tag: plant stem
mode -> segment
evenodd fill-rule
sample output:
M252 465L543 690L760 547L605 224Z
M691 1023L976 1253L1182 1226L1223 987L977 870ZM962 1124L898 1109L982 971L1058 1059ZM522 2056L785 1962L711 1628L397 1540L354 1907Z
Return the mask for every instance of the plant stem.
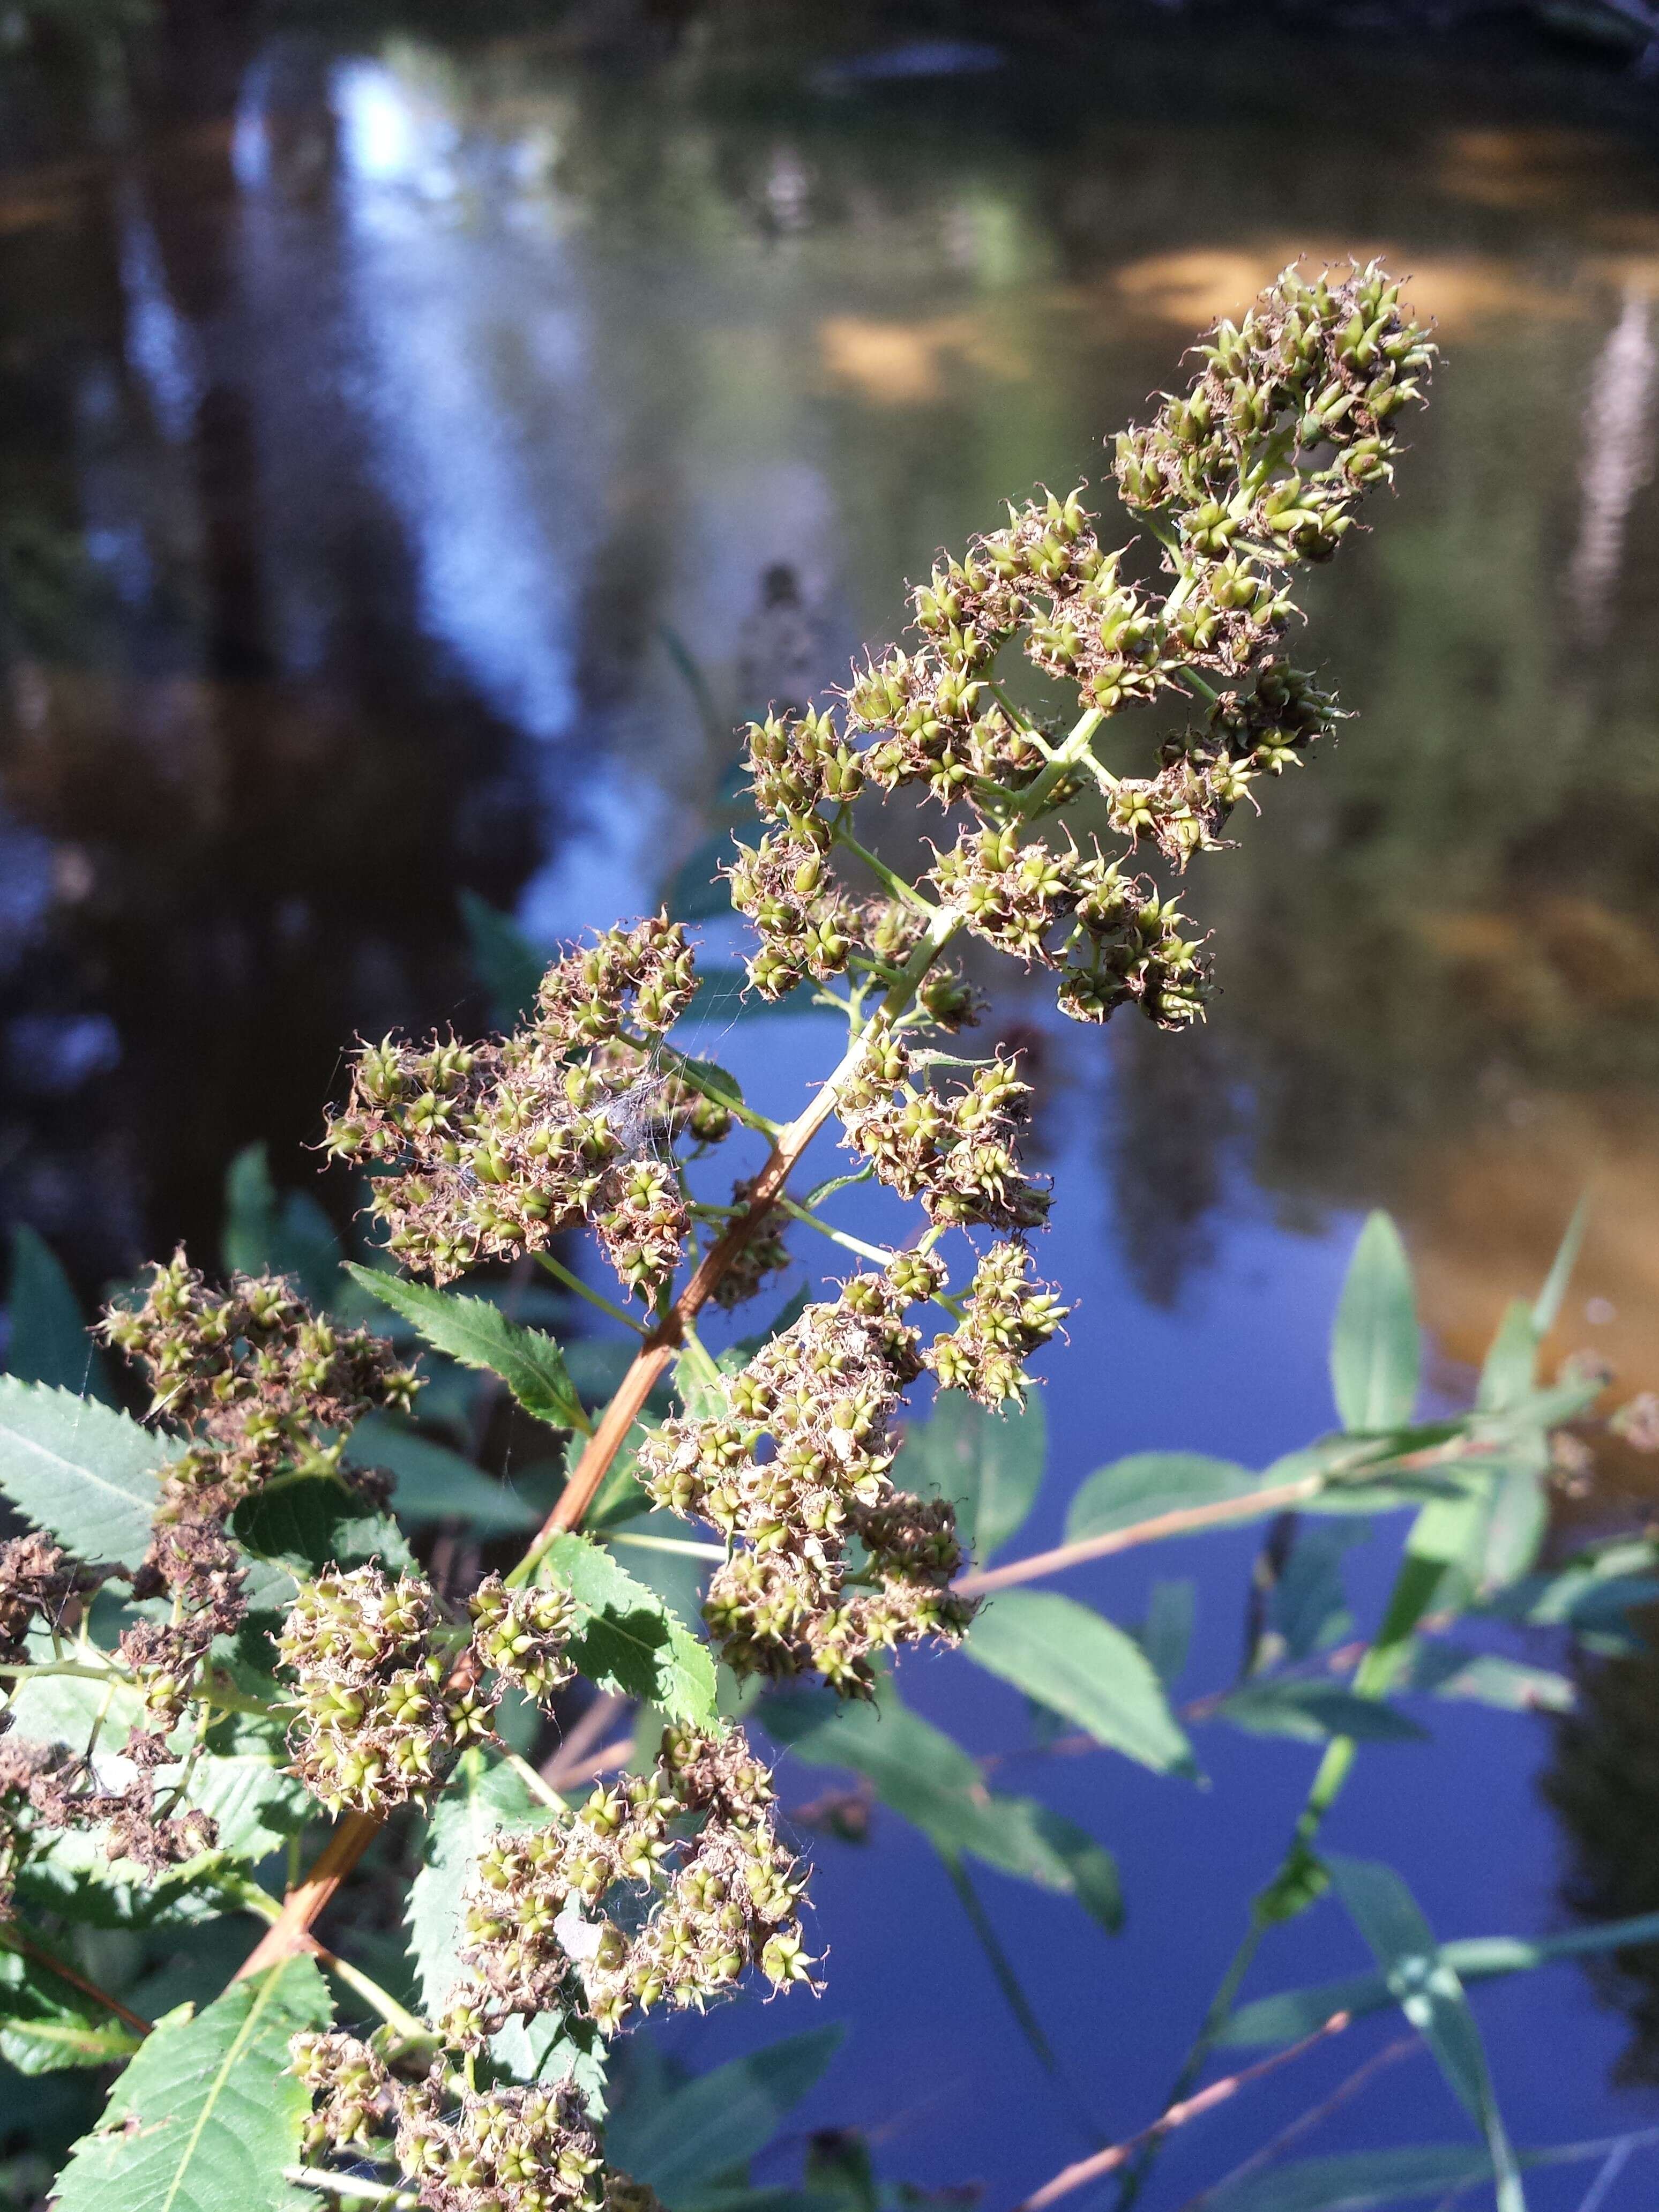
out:
M645 1335L645 1327L636 1317L587 1284L547 1252L539 1252L536 1255L540 1265L562 1284L609 1317L618 1322L635 1334Z
M27 1958L114 2016L141 2039L151 2032L152 2023L114 1997L27 1934L15 1920L0 1923L0 1946Z
M283 2178L292 2183L327 2195L349 2197L395 2208L395 2212L415 2212L419 2204L418 2194L411 2191L372 2181L349 2173L295 2166L283 2168Z
M1326 1476L1318 1474L1199 1507L1176 1510L1121 1528L962 1577L953 1587L962 1595L975 1595L1024 1583L1152 1541L1249 1518L1310 1499L1328 1486Z
M728 1548L721 1544L690 1539L678 1539L624 1530L610 1529L605 1532L603 1541L608 1545L618 1545L690 1557L726 1560L728 1556Z
M568 1809L566 1801L557 1790L551 1785L532 1764L515 1753L507 1750L503 1761L520 1778L536 1798L550 1809L562 1813Z
M836 842L865 864L891 896L929 918L939 911L937 904L918 890L860 842L842 826L838 825L834 833Z
M889 1266L895 1255L891 1251L866 1243L821 1220L808 1207L781 1194L775 1203L782 1212L847 1249L882 1267Z

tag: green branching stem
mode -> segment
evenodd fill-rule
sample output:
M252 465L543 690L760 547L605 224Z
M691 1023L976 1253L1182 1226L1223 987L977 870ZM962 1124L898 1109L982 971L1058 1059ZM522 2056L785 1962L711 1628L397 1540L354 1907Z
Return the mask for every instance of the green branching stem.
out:
M647 1332L635 1316L586 1283L549 1253L543 1251L535 1255L540 1265L564 1285L610 1318L621 1323L635 1334L643 1335Z

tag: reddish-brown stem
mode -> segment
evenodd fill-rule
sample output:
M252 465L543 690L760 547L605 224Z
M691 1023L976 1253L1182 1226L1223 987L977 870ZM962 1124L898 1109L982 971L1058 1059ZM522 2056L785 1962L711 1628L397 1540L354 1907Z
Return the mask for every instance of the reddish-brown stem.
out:
M1121 2142L1064 2168L1015 2208L1015 2212L1044 2212L1045 2207L1123 2166L1140 2147L1176 2130L1236 2095L1239 2090L1300 2056L1351 2025L1352 2014L1339 2010L1307 2037L1249 2068L1221 2079L1169 2108L1146 2128Z
M0 1943L28 1957L59 1979L111 2014L139 2037L149 2035L153 2024L34 1941L14 1923L0 1929Z
M838 1070L801 1115L781 1133L750 1189L747 1203L708 1252L664 1319L641 1347L586 1444L564 1491L526 1555L532 1559L560 1532L576 1529L632 1426L682 1340L684 1324L696 1315L762 1223L789 1174L833 1107L839 1079L857 1058L856 1042ZM238 1979L307 1948L310 1929L368 1848L383 1822L380 1815L353 1812L340 1823L304 1881L286 1896L280 1913L238 1971Z

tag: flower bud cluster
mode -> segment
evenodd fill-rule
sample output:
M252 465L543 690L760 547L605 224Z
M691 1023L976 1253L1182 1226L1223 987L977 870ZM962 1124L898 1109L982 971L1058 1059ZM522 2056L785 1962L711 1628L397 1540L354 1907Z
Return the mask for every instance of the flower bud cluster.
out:
M1015 1060L998 1057L975 1068L968 1086L948 1097L915 1076L916 1066L901 1040L890 1034L871 1039L857 1076L843 1086L837 1105L848 1146L870 1159L878 1177L906 1198L920 1198L932 1222L1018 1231L1042 1224L1052 1199L1046 1180L1028 1176L1018 1158L1013 1141L1027 1117L1030 1086L1019 1079Z
M994 1244L979 1263L966 1298L963 1317L954 1330L936 1339L923 1357L942 1387L963 1390L994 1411L1010 1401L1023 1404L1027 1387L1024 1362L1054 1334L1070 1310L1060 1304L1054 1286L1032 1279L1030 1255L1020 1243L1000 1242Z
M872 1651L932 1637L958 1638L972 1613L948 1588L962 1558L951 1507L896 1492L888 1477L898 1446L889 1428L905 1385L921 1370L919 1334L902 1319L905 1306L939 1290L945 1270L931 1255L906 1255L884 1274L860 1274L768 1342L740 1371L721 1379L714 1412L670 1419L641 1447L640 1474L653 1500L684 1517L707 1520L736 1547L712 1579L703 1613L728 1663L738 1673L787 1676L815 1669L843 1696L871 1693ZM859 1571L848 1561L854 1542L865 1555Z
M715 1735L670 1729L650 1776L629 1776L598 1786L581 1811L535 1832L496 1834L480 1854L465 1898L461 1956L473 1978L458 1988L443 2026L453 2041L476 2044L511 2017L578 2002L605 2034L614 2034L631 2014L662 2004L698 2008L731 1991L750 1967L779 1989L810 1978L798 1912L806 1879L775 1832L771 1779L735 1727Z
M1234 671L1244 665L1265 622L1262 600L1275 594L1269 571L1295 562L1328 559L1352 525L1359 496L1392 477L1396 440L1390 419L1419 392L1436 349L1401 307L1399 289L1374 263L1340 283L1288 268L1237 325L1224 319L1200 349L1206 367L1184 397L1169 397L1152 424L1123 433L1117 441L1116 472L1124 502L1136 511L1169 513L1182 550L1170 562L1188 587L1182 605L1197 617L1183 641L1189 659Z
M308 2161L331 2154L398 2166L428 2212L661 2212L653 2193L605 2165L597 2131L574 2084L461 2087L441 2058L420 2081L398 2080L374 2045L340 2033L299 2034L290 2044L290 2069L309 2090L314 2105L301 2145Z
M301 1586L276 1640L280 1662L295 1674L298 1717L289 1735L295 1775L329 1810L381 1813L438 1786L465 1745L491 1735L495 1696L452 1677L436 1638L433 1594L423 1581L406 1574L393 1581L377 1568L366 1566L347 1572L331 1571Z
M152 1411L192 1433L185 1450L165 1468L160 1510L161 1519L222 1519L236 1502L277 1474L328 1474L348 1480L342 1432L376 1407L409 1408L420 1383L387 1342L364 1330L345 1330L309 1311L288 1280L276 1275L234 1276L226 1292L214 1292L180 1249L168 1265L155 1265L142 1305L106 1310L102 1333L146 1370L155 1395Z
M469 1046L437 1040L421 1050L388 1040L358 1053L348 1106L330 1122L326 1147L337 1158L368 1165L374 1176L371 1211L387 1227L387 1249L406 1266L444 1283L481 1261L544 1249L562 1231L591 1224L627 1289L648 1300L670 1279L683 1255L690 1216L669 1148L681 1133L710 1143L729 1133L731 1113L656 1064L654 1042L684 1011L697 987L683 928L659 917L610 932L554 963L540 985L538 1014L526 1028L502 1041Z
M482 1664L544 1706L574 1676L575 1668L566 1655L566 1647L575 1626L575 1607L568 1592L550 1586L510 1591L496 1574L482 1582L467 1603L473 1620L473 1649Z

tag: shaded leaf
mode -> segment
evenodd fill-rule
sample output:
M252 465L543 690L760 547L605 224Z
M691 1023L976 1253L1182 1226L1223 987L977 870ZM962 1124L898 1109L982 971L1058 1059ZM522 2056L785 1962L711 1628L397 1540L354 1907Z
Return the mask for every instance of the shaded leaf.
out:
M1341 1555L1366 1533L1363 1522L1300 1528L1291 1553L1273 1589L1269 1617L1288 1660L1300 1661L1340 1640L1352 1624L1341 1574Z
M502 1030L513 1030L528 1019L535 1009L538 987L550 963L507 914L495 908L471 890L462 890L458 901L467 935L474 973L489 1000L492 1018Z
M1216 1709L1218 1715L1253 1734L1282 1735L1316 1743L1337 1736L1377 1743L1426 1741L1427 1732L1409 1717L1379 1698L1365 1697L1335 1684L1319 1681L1267 1681L1248 1683L1225 1697Z
M1098 1469L1085 1480L1073 1498L1066 1520L1066 1540L1071 1543L1111 1532L1170 1512L1200 1508L1247 1495L1263 1479L1237 1463L1192 1452L1152 1452L1130 1455Z
M899 1702L890 1686L884 1686L878 1705L842 1702L808 1692L777 1692L763 1700L757 1715L773 1736L811 1764L849 1769L867 1778L882 1802L917 1826L948 1861L966 1853L1005 1873L1049 1890L1073 1896L1109 1929L1121 1917L1115 1874L1108 1854L1083 1832L1035 1801L988 1790L975 1761L950 1737ZM1099 1856L1085 1857L1085 1845Z
M715 2069L641 2108L630 2100L611 2123L606 2154L627 2172L653 2187L671 2207L684 2203L692 2191L748 2163L769 2141L783 2118L815 2086L842 2040L843 2027L835 2024L811 2030Z
M1439 1643L1419 1649L1414 1661L1410 1687L1443 1697L1477 1701L1512 1711L1571 1711L1577 1705L1577 1692L1571 1679L1556 1671L1517 1662L1500 1655L1480 1652L1451 1644Z
M27 1382L0 1376L0 1488L27 1519L80 1559L138 1567L148 1549L158 1488L158 1471L179 1447L114 1409L41 1382Z
M989 1601L968 1632L963 1649L970 1659L1079 1725L1103 1744L1160 1772L1194 1771L1190 1745L1171 1711L1163 1686L1144 1651L1127 1632L1085 1606L1057 1595L1017 1590L1002 1593Z
M516 2015L488 2042L491 2062L524 2083L573 2081L591 2114L598 2120L605 2117L607 2051L604 2038L592 2021L549 2012L527 2021Z
M310 2093L288 2069L290 2036L325 2024L331 2014L326 1990L314 1960L300 1956L233 1985L198 2016L158 2024L116 2083L98 2129L78 2142L56 2188L58 2212L286 2212L297 2200L282 2170L296 2160Z
M1147 1613L1138 1638L1167 1696L1173 1698L1185 1668L1195 1619L1195 1584L1189 1579L1155 1582L1149 1595Z
M139 2039L101 2008L93 2005L44 1964L11 1950L0 1950L0 2057L22 2075L32 2075L118 2063L137 2051Z
M566 1531L555 1538L543 1556L539 1574L566 1587L577 1602L579 1626L568 1648L570 1658L591 1681L653 1703L672 1717L700 1727L710 1726L716 1717L714 1665L710 1649L670 1612L656 1594L628 1573L602 1547L582 1536Z
M426 1342L465 1366L496 1374L526 1412L557 1427L582 1427L586 1422L557 1342L549 1335L510 1321L497 1306L483 1299L447 1291L353 1263L347 1270L358 1285L412 1324Z
M342 1255L338 1240L324 1209L308 1194L291 1192L279 1197L270 1175L267 1147L262 1142L243 1149L233 1160L226 1176L226 1213L222 1243L226 1272L254 1275L268 1271L293 1278L313 1305L326 1306L337 1293Z
M1356 1246L1340 1300L1330 1346L1330 1370L1335 1402L1344 1426L1351 1431L1373 1432L1398 1428L1410 1420L1416 1397L1420 1368L1420 1343L1410 1266L1397 1228L1386 1213L1374 1211L1367 1219Z
M383 1469L395 1478L392 1509L402 1522L416 1527L450 1518L464 1522L475 1532L486 1536L525 1531L538 1526L542 1515L507 1485L490 1478L459 1453L382 1413L372 1413L356 1425L348 1445L347 1457L355 1467Z
M410 1948L426 2015L434 2018L441 2012L461 1972L459 1956L462 1929L462 1896L473 1864L481 1849L498 1829L521 1830L546 1825L552 1815L534 1800L514 1769L504 1763L490 1763L483 1752L472 1747L465 1752L449 1784L433 1808L422 1842L422 1866L411 1882L405 1919L410 1933Z
M46 1383L112 1404L116 1402L103 1355L85 1325L80 1304L68 1277L54 1254L32 1226L19 1223L11 1232L12 1261L8 1296L7 1373L20 1381Z
M332 1565L347 1568L375 1561L394 1573L412 1568L415 1562L401 1531L390 1516L331 1476L281 1479L239 1502L230 1524L238 1540L256 1557L309 1577Z
M992 1413L958 1391L941 1392L931 1419L908 1429L896 1479L918 1492L947 1499L955 1506L963 1547L976 1565L982 1565L1023 1525L1036 1500L1042 1482L1046 1456L1046 1420L1041 1393L1033 1392L1024 1408L1006 1414Z

